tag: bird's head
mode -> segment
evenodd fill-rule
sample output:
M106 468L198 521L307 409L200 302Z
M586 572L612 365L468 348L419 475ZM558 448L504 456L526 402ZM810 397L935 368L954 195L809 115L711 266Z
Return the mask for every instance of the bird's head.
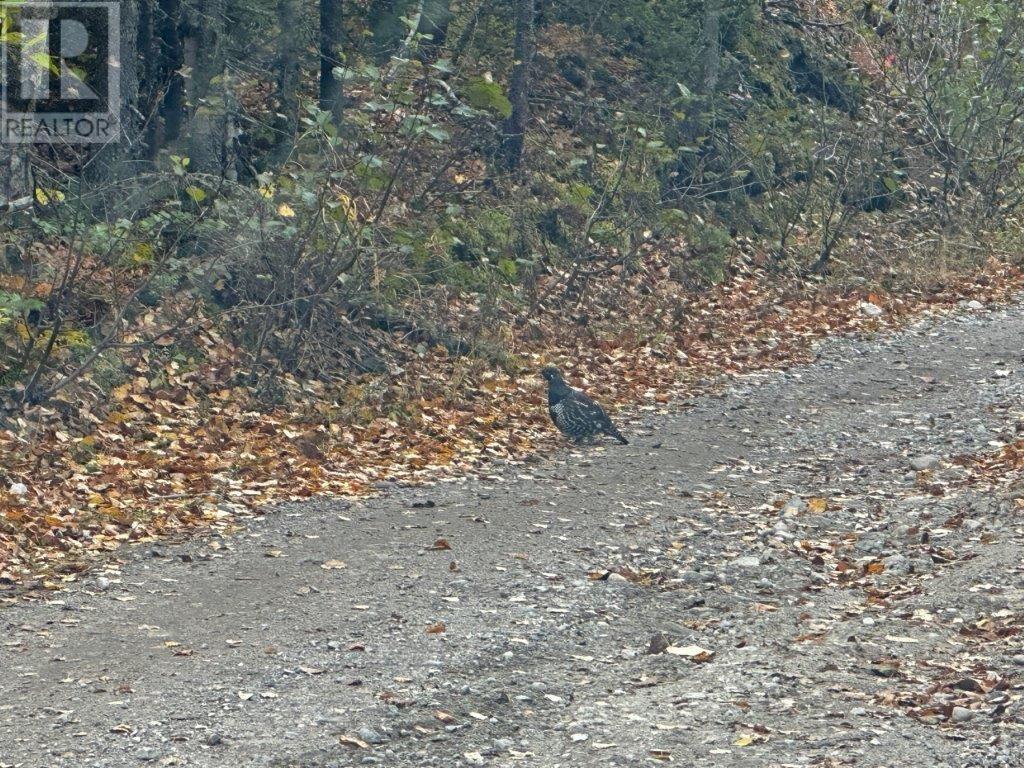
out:
M551 366L546 366L541 371L541 376L550 384L562 380L562 375L558 368Z

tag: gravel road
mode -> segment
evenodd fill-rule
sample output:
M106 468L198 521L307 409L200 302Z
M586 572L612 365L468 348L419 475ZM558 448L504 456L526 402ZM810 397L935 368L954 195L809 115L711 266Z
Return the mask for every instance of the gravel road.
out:
M162 765L207 767L448 766L869 766L915 767L1024 766L1024 561L1024 514L1011 486L996 493L965 486L954 456L988 451L1013 438L1024 415L1024 308L1017 306L924 320L892 337L826 341L808 366L735 378L723 392L669 413L645 411L625 427L631 446L605 445L496 468L494 475L417 489L395 488L368 502L313 501L276 510L229 538L137 548L121 570L98 571L72 589L0 612L0 766L63 767Z

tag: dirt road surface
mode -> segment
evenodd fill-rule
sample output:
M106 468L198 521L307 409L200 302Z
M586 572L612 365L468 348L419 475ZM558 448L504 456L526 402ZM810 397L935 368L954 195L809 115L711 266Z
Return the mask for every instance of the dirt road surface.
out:
M737 378L723 392L666 413L642 410L625 428L632 445L588 448L495 468L493 475L418 489L393 488L369 502L314 501L274 511L231 538L139 547L120 571L97 571L72 589L0 612L0 765L37 768L141 766L258 767L591 766L868 766L915 767L1024 766L1024 561L1024 516L1011 488L996 492L968 487L954 456L990 451L1013 438L1024 413L1024 310L1019 306L926 319L890 338L829 340L811 365Z

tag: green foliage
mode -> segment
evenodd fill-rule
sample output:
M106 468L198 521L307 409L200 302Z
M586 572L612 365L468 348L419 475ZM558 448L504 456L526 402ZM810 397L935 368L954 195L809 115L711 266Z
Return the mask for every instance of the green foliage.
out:
M477 109L490 111L503 118L508 118L512 112L512 106L509 100L498 83L481 77L472 79L463 89L466 99L470 105Z

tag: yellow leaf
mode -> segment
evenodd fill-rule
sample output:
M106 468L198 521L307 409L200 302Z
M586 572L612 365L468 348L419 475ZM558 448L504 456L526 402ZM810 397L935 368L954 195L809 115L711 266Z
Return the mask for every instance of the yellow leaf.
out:
M59 190L53 189L46 189L39 187L35 187L35 197L39 204L45 206L52 202L62 202L65 198L64 193Z
M733 742L734 746L743 747L749 746L754 743L754 739L751 735L746 735L739 738Z
M278 206L277 211L278 215L285 218L290 218L296 216L294 209L285 203L282 203Z
M822 514L827 508L827 500L819 497L814 497L809 499L807 503L809 511L815 514Z

